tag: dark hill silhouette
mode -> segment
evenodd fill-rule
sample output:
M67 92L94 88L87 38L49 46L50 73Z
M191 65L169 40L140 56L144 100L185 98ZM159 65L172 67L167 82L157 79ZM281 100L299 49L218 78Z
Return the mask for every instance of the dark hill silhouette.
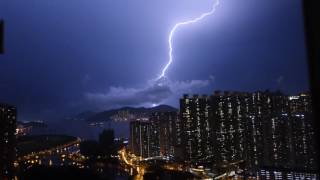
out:
M139 116L147 116L154 112L176 112L179 110L175 108L168 105L160 105L158 106L153 107L149 108L141 107L134 108L136 107L124 107L117 109L108 110L91 114L85 118L85 121L90 122L99 122L110 121L112 116L113 116L119 113L119 112L123 112L125 111L130 113L131 114ZM84 113L79 113L82 114Z

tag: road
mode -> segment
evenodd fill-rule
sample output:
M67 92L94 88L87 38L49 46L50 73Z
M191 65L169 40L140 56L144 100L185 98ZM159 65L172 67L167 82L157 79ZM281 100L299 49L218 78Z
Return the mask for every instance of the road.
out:
M71 165L76 166L80 168L84 168L83 163L82 163L86 158L80 154L80 150L79 148L81 140L82 139L78 138L77 139L71 142L61 145L48 149L37 152L33 152L24 156L20 157L18 157L17 162L14 164L17 166L23 166L27 168L29 168L35 165L48 165L50 166L55 165L55 166L59 165L63 166L64 165Z

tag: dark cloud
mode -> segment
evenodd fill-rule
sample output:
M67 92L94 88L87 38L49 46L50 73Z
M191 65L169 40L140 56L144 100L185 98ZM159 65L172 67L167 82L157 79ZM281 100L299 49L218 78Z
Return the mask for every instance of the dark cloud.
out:
M85 97L89 104L98 107L102 108L106 108L126 106L150 106L156 104L165 103L169 99L173 97L177 98L183 93L190 92L198 88L202 88L208 86L211 81L209 80L200 80L178 81L163 80L159 81L150 81L145 87L141 88L134 88L114 87L110 87L106 93L86 93Z

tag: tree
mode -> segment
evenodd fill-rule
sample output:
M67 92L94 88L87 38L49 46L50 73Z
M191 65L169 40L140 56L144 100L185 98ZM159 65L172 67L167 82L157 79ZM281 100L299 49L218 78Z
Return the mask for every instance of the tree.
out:
M80 144L80 151L82 155L92 157L98 156L100 154L100 150L99 143L95 141L89 140L87 141L82 141Z

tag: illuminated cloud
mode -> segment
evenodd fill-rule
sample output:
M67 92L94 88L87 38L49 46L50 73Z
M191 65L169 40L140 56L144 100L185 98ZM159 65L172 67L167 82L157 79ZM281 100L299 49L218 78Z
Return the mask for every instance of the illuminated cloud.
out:
M149 84L142 88L135 88L115 87L111 87L104 93L92 93L90 92L85 94L85 97L88 103L98 108L103 108L101 109L110 108L114 108L124 106L153 106L156 104L160 104L173 97L178 98L184 93L190 93L196 89L205 87L209 85L211 81L209 80L200 80L178 81L172 81L167 80L160 82L159 81L153 82L149 82Z

